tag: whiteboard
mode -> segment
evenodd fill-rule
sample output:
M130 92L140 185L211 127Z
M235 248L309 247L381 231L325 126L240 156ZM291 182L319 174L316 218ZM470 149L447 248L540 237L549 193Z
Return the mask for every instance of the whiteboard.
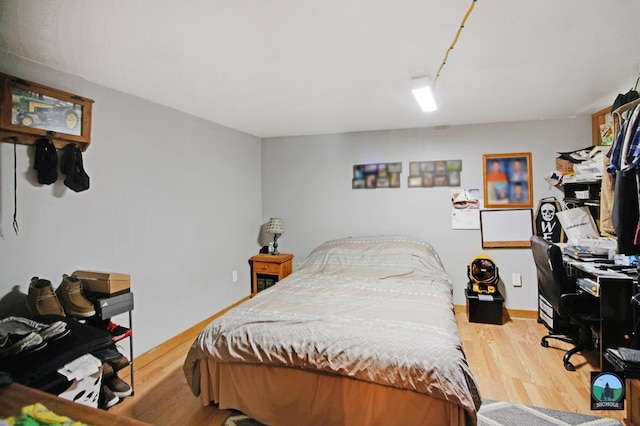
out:
M480 215L481 235L483 248L526 248L530 247L530 239L533 234L533 216L532 209L503 209L501 210L481 210Z

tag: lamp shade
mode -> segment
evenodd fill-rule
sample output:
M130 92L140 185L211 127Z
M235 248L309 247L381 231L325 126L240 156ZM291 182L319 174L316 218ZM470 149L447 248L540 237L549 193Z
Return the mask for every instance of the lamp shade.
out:
M280 218L270 218L269 222L267 224L265 231L266 233L275 234L280 234L284 233L284 229L282 221Z

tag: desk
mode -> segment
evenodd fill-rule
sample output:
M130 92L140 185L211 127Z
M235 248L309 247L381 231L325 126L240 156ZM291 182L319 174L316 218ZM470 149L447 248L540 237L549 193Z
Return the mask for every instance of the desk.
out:
M635 277L619 272L598 269L599 264L592 262L582 262L564 255L564 261L569 277L576 279L580 277L589 277L598 283L600 287L600 293L599 297L601 312L598 349L601 371L614 369L603 356L606 348L629 347L633 331L633 317L630 300L632 296L636 293L634 279Z

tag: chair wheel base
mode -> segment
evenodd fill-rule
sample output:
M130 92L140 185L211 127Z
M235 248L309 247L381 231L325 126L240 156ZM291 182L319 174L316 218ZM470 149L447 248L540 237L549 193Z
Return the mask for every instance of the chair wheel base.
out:
M545 347L549 347L549 342L546 340L541 340L541 346L547 348Z
M571 363L569 362L565 362L564 365L565 369L569 371L576 371L576 370L575 366Z

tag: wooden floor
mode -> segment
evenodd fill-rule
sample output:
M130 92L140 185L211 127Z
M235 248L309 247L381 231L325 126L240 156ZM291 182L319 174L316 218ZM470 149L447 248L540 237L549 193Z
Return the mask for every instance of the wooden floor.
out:
M547 330L534 319L517 318L507 319L503 325L469 323L462 307L456 315L463 346L471 369L476 377L483 398L506 401L547 408L615 418L627 425L625 411L590 411L590 372L599 370L582 354L573 355L572 360L578 371L570 372L565 370L562 363L562 356L569 347L566 343L552 341L552 347L544 348L538 343ZM135 369L135 394L108 410L156 425L178 424L191 425L222 425L229 413L212 406L202 407L198 399L191 394L182 371L182 364L194 337L185 335L174 348L160 355L152 361Z

